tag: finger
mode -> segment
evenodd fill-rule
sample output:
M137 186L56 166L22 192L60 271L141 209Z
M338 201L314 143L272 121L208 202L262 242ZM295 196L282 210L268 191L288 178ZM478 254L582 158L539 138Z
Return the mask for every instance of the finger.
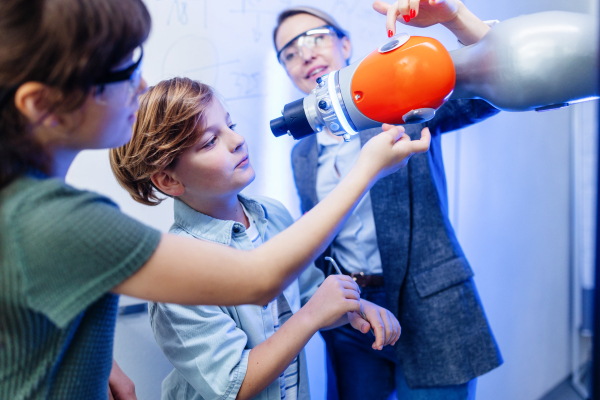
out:
M360 296L358 292L356 290L350 289L343 289L343 294L344 298L349 299L360 301ZM359 309L360 311L360 306Z
M401 16L405 23L408 23L410 20L410 0L399 0L398 3L398 11L400 16Z
M352 312L359 313L361 309L361 304L359 300L350 299L346 299L345 302L346 312Z
M395 24L396 26L396 20L399 15L398 5L398 1L388 8L386 15L386 26L388 33L388 37L390 37L394 35L396 31Z
M401 326L398 320L394 317L394 322L396 329L396 335L393 341L392 345L395 345L398 340L399 340L401 333Z
M381 311L381 315L384 325L385 333L386 333L384 342L384 346L388 345L392 336L393 327L387 311L382 309Z
M361 293L360 287L352 277L345 275L336 275L343 287L347 289L351 289L355 290L359 293Z
M419 11L419 6L420 0L410 0L409 3L410 7L409 16L411 19L416 17L418 15Z
M411 143L414 147L413 152L417 153L421 153L425 152L429 149L431 138L431 134L428 127L424 127L421 132L421 137L419 140L415 140Z
M383 131L390 135L394 143L395 142L401 137L401 136L404 132L404 128L391 125L387 124L383 124L382 127Z
M411 153L415 154L422 153L426 152L429 148L431 137L429 129L426 126L421 132L421 138L418 140L413 140L409 143L405 143L409 146ZM405 140L401 140L403 141L398 142L405 142ZM396 142L395 146L399 144ZM403 146L406 144L401 144Z
M375 11L383 15L387 15L388 9L393 6L392 5L383 1L379 0L375 0L372 6Z
M362 318L360 314L356 312L350 312L352 313L348 313L348 318L351 325L354 329L358 330L362 333L364 334L368 332L370 328L370 324L366 320Z
M369 322L374 332L375 336L375 341L371 347L375 350L381 350L385 341L385 330L383 322L378 314L369 320Z

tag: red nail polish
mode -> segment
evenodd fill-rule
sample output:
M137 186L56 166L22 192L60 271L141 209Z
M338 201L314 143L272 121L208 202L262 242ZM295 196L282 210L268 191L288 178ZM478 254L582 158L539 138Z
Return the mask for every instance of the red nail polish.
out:
M388 30L388 37L392 37L393 35L393 31L392 30Z
M416 16L416 11L413 9L411 9L410 12L410 18L415 18Z
M410 17L408 15L404 15L403 17L406 23L407 21L407 24L410 20Z

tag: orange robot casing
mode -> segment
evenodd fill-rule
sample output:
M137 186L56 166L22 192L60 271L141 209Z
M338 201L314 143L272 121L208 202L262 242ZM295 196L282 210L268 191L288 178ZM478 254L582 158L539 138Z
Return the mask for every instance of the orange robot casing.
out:
M455 85L455 69L449 53L437 40L425 37L412 36L402 46L387 52L380 52L381 48L372 52L360 61L351 79L351 90L352 100L360 112L366 117L378 122L396 124L404 124L403 116L413 110L428 108L436 110L450 97Z

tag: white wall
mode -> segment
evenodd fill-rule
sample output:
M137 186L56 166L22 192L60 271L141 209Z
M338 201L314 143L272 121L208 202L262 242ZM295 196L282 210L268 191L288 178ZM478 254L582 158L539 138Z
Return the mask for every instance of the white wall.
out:
M504 113L474 127L445 136L443 143L449 184L450 210L459 238L476 274L475 279L485 308L505 360L503 366L479 379L478 398L488 400L535 400L569 374L569 157L570 109L546 113ZM203 0L145 0L153 17L154 29L145 49L145 75L151 85L171 75L184 74L213 85L222 93L239 131L246 136L257 178L247 192L264 194L279 199L298 217L298 204L290 170L289 153L294 143L290 138L272 138L267 122L278 115L282 105L302 95L289 84L272 51L270 34L277 11L290 5L309 4L332 13L352 34L355 59L372 50L385 39L384 19L370 10L370 1L312 0L239 0L223 2ZM159 399L160 381L171 368L154 343L145 315L119 317L115 342L115 358L136 383L139 399ZM125 212L165 231L172 221L172 203L168 201L155 208L135 204L116 183L110 172L105 151L81 153L69 174L68 181L76 186L101 192L116 200ZM492 2L481 0L470 0L467 4L482 19L504 19L523 14L549 10L587 11L591 0L541 0ZM311 388L315 400L324 399L322 344L318 338L310 342ZM409 33L436 37L450 49L456 48L456 42L442 27L425 30L405 29Z

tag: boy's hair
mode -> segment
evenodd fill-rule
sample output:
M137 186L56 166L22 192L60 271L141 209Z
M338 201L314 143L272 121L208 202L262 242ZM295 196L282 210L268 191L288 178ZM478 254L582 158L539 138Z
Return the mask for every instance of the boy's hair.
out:
M126 189L135 201L148 205L158 205L165 199L157 197L159 191L150 180L152 175L175 165L178 156L197 142L203 132L206 109L215 96L213 89L208 85L186 78L174 78L163 81L152 87L140 97L140 107L138 111L131 141L122 147L110 150L110 162L113 173L121 186Z
M125 57L146 40L150 30L150 16L142 0L0 0L0 91L0 189L22 174L32 170L49 173L49 160L42 147L34 139L28 130L29 122L18 110L14 103L14 96L19 86L28 81L40 82L57 91L48 94L47 110L57 112L70 112L81 106L92 88L93 83L121 62Z

